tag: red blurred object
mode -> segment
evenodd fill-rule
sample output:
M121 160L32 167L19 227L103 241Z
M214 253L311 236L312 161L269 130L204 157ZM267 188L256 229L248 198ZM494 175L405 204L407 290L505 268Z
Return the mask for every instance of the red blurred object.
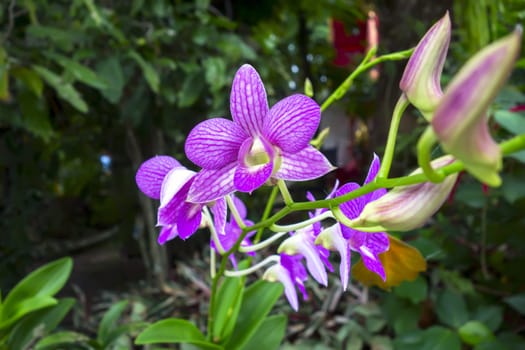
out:
M336 56L333 62L336 66L344 67L350 64L352 56L357 53L364 53L367 45L366 42L367 37L366 34L367 23L364 21L358 21L353 33L348 33L343 22L333 19L330 22L331 36L333 45L336 51Z
M525 111L525 104L520 104L522 105L518 105L510 109L511 112L520 112Z

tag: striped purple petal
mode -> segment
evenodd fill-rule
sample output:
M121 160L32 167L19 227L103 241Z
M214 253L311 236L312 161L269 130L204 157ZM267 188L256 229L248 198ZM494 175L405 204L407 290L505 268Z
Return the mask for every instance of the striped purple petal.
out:
M156 156L149 159L140 166L136 174L135 180L138 187L144 194L153 199L159 199L163 181L165 177L173 168L182 167L178 161L169 156Z
M205 169L219 169L236 160L239 149L242 143L248 136L244 130L237 124L229 120L221 118L213 118L202 122L193 128L187 138L185 145L185 151L188 158L197 165Z
M187 201L195 203L204 203L213 201L223 197L228 194L234 192L233 178L235 170L237 166L237 162L232 162L223 168L211 170L203 169L198 173L196 174L191 187L190 188Z
M389 242L388 237L386 233L367 233L365 243L358 248L360 254L364 264L367 268L369 270L377 274L386 282L386 276L384 268L380 260L378 255L385 252L389 249Z
M304 181L316 179L335 169L321 152L311 146L308 146L295 154L283 152L281 155L281 164L277 172L272 176L278 179L293 181Z
M258 73L251 65L245 64L237 71L232 85L232 89L230 97L230 108L233 121L237 123L251 136L255 136L260 135L269 110L265 88Z
M187 202L183 202L185 203L179 208L176 219L179 237L184 240L191 236L198 228L201 222L202 216L202 205Z
M162 227L158 237L157 242L161 245L165 244L168 241L173 239L178 236L177 226L175 225L168 225Z
M219 198L214 204L210 206L210 209L213 214L214 224L217 233L222 236L225 235L225 231L227 212L227 206L225 198Z
M290 153L295 153L303 149L308 146L309 142L317 129L320 121L320 107L314 100L304 95L297 94L288 97L280 101L271 108L269 112L269 117L265 122L263 133L272 144L276 145L285 152Z

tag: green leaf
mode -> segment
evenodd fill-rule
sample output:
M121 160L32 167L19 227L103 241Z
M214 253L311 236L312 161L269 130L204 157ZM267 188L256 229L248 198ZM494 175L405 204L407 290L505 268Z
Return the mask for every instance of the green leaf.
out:
M109 334L113 329L117 328L118 322L124 310L128 304L128 300L123 300L111 306L105 314L104 314L99 326L97 334L97 341L101 344L107 345L107 338Z
M196 345L204 349L224 349L220 346L206 341L204 336L195 325L188 321L181 319L171 318L156 322L145 329L135 340L135 344L139 345L165 343L188 343Z
M86 103L82 98L79 92L75 89L71 83L65 81L58 75L44 67L38 65L34 65L33 68L44 80L56 90L60 97L70 103L74 107L81 112L87 113L88 107Z
M502 323L503 319L503 308L499 306L493 305L487 306L482 306L477 309L474 314L472 318L476 320L480 321L486 325L490 330L494 332L499 329Z
M394 289L394 293L401 298L405 298L409 300L413 303L416 304L423 301L427 298L428 288L426 280L423 277L419 276L413 281L406 281L402 282L399 286Z
M525 293L514 295L513 296L505 298L504 301L506 303L523 315L525 315Z
M503 179L502 190L504 198L510 203L513 204L521 198L525 197L525 184L522 177L516 175L508 174L504 174Z
M188 73L185 78L181 88L178 94L178 106L182 108L188 107L193 105L197 100L200 94L204 87L204 80L200 72L193 73Z
M521 163L525 163L525 150L520 151L512 154L508 156L512 158L513 158L521 162Z
M22 126L28 131L35 135L47 141L54 135L54 132L49 119L48 110L45 100L38 97L27 89L21 88L17 96L17 100L22 116Z
M494 117L495 121L512 134L517 135L525 133L525 117L523 114L509 111L507 110L499 110L494 113Z
M117 327L110 332L106 337L104 343L101 344L106 348L110 346L123 335L127 335L131 336L143 330L150 325L148 322L137 321L135 322L131 322Z
M44 336L56 328L70 310L76 301L72 298L65 298L58 301L56 305L39 310L31 314L16 325L11 332L8 341L8 346L12 349L26 349L29 344L38 336Z
M38 97L42 97L43 87L43 81L37 73L30 69L22 67L16 67L11 70L11 74L18 79Z
M463 342L470 345L474 345L494 339L494 335L491 331L485 324L477 320L473 320L466 323L457 330Z
M217 91L221 88L226 85L227 81L226 76L226 63L222 58L218 57L209 57L204 60L203 65L205 68L205 78L212 92Z
M39 308L56 304L56 300L50 297L57 293L64 285L70 276L73 264L71 258L68 257L59 259L45 265L32 272L16 285L13 289L7 296L4 302L0 319L1 322L0 329L7 324L14 322L17 318L21 317L20 310L24 310L25 313L36 310L35 305Z
M130 51L129 56L134 60L135 60L142 70L144 76L150 87L155 93L159 93L160 80L159 76L157 72L151 64L145 60L140 54L135 51Z
M114 104L118 103L121 98L124 86L126 81L125 79L120 60L117 56L112 56L96 64L96 68L98 75L104 78L107 83L107 87L99 92L110 102Z
M284 338L286 333L287 319L285 315L274 315L266 318L258 328L242 349L247 350L269 350L278 349Z
M244 290L245 278L226 277L219 288L214 308L214 313L213 342L220 342L228 338L231 334L235 325L240 309Z
M107 84L106 81L99 77L96 72L80 63L62 55L57 54L53 53L46 53L45 55L53 60L62 66L76 79L94 88L102 90L107 88Z
M449 329L439 326L435 326L425 330L423 334L423 342L421 350L461 350L461 342L459 337L457 333Z
M251 285L245 290L238 319L232 336L225 346L226 349L240 349L244 347L247 341L251 338L272 308L283 292L283 286L279 283L273 283L260 280Z
M463 324L467 322L469 318L465 301L463 297L459 294L448 289L447 289L438 296L436 304L436 312L439 320L443 323L452 327L457 328L461 327Z
M87 342L91 339L83 334L71 331L61 331L63 332L58 332L45 337L38 342L35 347L35 350L44 350L59 349L64 348L58 346L63 346L67 344L74 344Z

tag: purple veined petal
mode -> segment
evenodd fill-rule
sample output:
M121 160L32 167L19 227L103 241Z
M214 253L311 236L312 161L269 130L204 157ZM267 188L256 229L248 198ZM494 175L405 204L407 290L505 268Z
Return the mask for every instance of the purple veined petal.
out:
M189 191L187 201L195 203L204 203L213 201L226 195L234 192L233 177L238 162L232 162L223 168L214 170L203 169L195 175L192 185Z
M280 101L270 109L269 115L264 126L263 133L272 144L276 145L286 153L295 153L307 147L319 125L320 119L320 106L313 100L305 95L297 94L288 97Z
M345 202L340 205L340 208L344 215L350 219L353 219L359 216L366 203L364 198L365 197L361 196ZM337 197L344 195L353 191L361 187L356 183L347 183L341 187L335 192Z
M225 229L227 213L227 206L225 198L221 198L216 200L214 204L210 206L210 209L213 214L214 224L216 232L220 235L225 235Z
M297 293L295 289L294 283L291 278L290 274L286 268L279 264L275 264L266 270L263 276L263 279L272 282L279 281L284 287L285 295L289 303L293 310L297 312L299 307Z
M282 152L281 157L281 165L273 177L284 180L293 181L304 181L316 179L335 169L321 152L311 146L308 146L295 154Z
M182 167L178 161L169 156L156 156L145 161L139 168L136 174L135 180L138 187L144 194L153 199L159 199L162 185L164 178L172 169Z
M366 178L364 182L364 184L366 184L372 182L376 177L379 171L380 167L380 160L378 156L374 153L373 155L373 159L369 168L369 170Z
M383 266L378 256L379 254L384 252L389 249L389 243L388 236L384 233L368 233L366 243L362 245L359 249L363 262L366 268L373 272L377 274L386 282L386 274Z
M218 169L223 167L237 159L238 151L242 143L248 136L244 130L237 124L229 120L221 118L213 118L202 122L195 126L188 136L185 145L185 153L190 160L197 165L205 169Z
M339 269L340 273L340 277L343 290L347 289L349 280L351 263L351 255L349 246L346 239L344 238L340 229L340 224L334 224L325 231L324 235L329 235L329 238L328 238L330 245L329 249L337 250L340 256L340 265Z
M165 244L168 241L178 236L177 226L175 225L168 225L166 226L162 226L161 230L158 237L158 243L161 245Z
M178 229L179 237L184 240L191 236L198 229L202 219L202 204L197 204L193 203L185 202L181 207L177 214L176 220Z
M162 204L159 208L157 214L157 225L166 226L173 225L177 223L177 219L180 211L185 202L189 189L192 183L191 181L188 181L174 196L170 198L170 200Z
M233 121L238 124L251 136L255 136L260 135L269 110L265 88L257 71L251 65L245 64L239 68L236 74L232 85L232 89L230 97L230 108Z
M171 201L174 196L178 194L187 183L190 182L195 175L195 172L189 170L183 167L179 168L174 168L166 175L162 184L160 195L160 208L164 207Z
M273 163L268 163L268 164L250 167L238 166L235 172L234 177L234 185L235 189L242 192L246 192L250 193L264 184L270 177L272 173L273 167Z
M308 278L307 272L305 268L301 262L302 258L300 255L295 255L291 256L286 254L280 254L280 262L283 267L290 273L290 277L293 282L298 288L303 296L303 300L307 300L308 297L304 283Z
M343 236L347 241L348 245L351 250L358 251L360 247L366 244L369 233L364 232L355 230L351 228L349 228L342 224L340 224L341 230L343 234Z

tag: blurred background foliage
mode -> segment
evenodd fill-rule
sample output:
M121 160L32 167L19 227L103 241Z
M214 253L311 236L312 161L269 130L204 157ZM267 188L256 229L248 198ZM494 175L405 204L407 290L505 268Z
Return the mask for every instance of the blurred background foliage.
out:
M73 255L76 262L71 285L80 302L71 322L83 331L96 330L102 308L90 304L93 297L107 308L120 298L100 292L104 290L118 291L141 308L144 319L187 313L199 325L207 271L204 251L205 234L184 243L172 242L161 248L156 244L155 204L137 193L133 175L141 162L155 154L170 154L191 168L183 153L185 136L197 122L213 116L229 116L229 88L236 69L246 61L256 67L265 83L271 104L290 93L303 91L305 78L311 79L318 103L344 79L361 55L355 52L348 67L333 66L334 48L330 40L329 19L341 20L349 32L355 34L370 9L379 15L380 54L410 48L434 21L450 10L453 21L453 40L444 73L444 84L473 53L525 20L525 3L521 0L462 0L434 2L419 0L263 0L254 4L240 0L141 0L125 1L103 0L7 0L0 2L0 250L0 289L7 292L33 266L60 256ZM464 174L451 199L426 228L400 236L421 250L430 263L428 272L388 293L375 289L342 295L335 279L332 288L320 290L311 284L311 296L297 314L290 314L287 349L514 349L525 347L525 182L524 151L506 160L501 188L488 190ZM397 86L404 62L382 64L380 79L376 83L363 74L340 104L351 119L362 121L367 135L353 143L358 180L373 151L381 153L392 108L400 93ZM494 134L500 141L512 135L525 133L525 116L518 106L525 103L525 61L522 55L512 76L491 110ZM413 110L404 118L393 172L404 174L415 166L413 146L422 122ZM249 199L254 220L263 199ZM184 281L194 286L183 296ZM168 299L159 290L173 294ZM283 301L282 311L290 311Z

